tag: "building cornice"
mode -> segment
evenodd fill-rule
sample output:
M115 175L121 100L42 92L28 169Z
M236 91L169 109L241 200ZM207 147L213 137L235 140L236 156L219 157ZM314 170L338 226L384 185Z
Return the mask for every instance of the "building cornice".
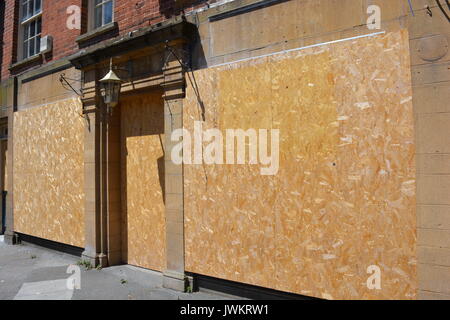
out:
M181 16L177 16L153 26L148 27L108 40L99 43L82 50L68 58L74 67L78 69L83 69L101 62L107 59L146 47L156 46L168 42L181 40L187 43L194 41L197 34L197 27L193 24L188 22Z

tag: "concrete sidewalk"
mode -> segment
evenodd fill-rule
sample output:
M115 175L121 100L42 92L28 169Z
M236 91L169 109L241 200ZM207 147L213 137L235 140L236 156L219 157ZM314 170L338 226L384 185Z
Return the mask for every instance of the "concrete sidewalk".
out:
M99 270L95 269L88 270L82 266L77 266L81 259L77 257L40 247L29 244L23 244L12 246L4 244L2 235L0 238L0 300L74 300L97 299L130 300L138 299L143 300L178 300L197 300L201 299L214 300L230 299L234 297L207 292L181 293L162 287L162 277L160 273L128 265L110 267ZM80 289L76 289L77 281L69 283L75 283L75 288L71 289L67 284L69 278L75 279L79 269ZM68 273L69 265L75 265L74 271Z

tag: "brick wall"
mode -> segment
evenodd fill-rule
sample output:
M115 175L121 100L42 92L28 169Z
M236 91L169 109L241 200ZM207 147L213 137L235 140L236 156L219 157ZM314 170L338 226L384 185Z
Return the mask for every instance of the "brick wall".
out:
M168 18L183 11L187 12L191 10L205 5L206 2L214 2L216 1L198 0L137 0L133 1L127 0L115 0L115 5L114 20L119 24L119 34L125 34L131 31L163 21Z
M46 62L56 60L69 55L77 51L78 46L75 40L80 35L81 31L76 29L71 30L67 28L67 20L69 16L67 13L67 8L73 4L85 9L85 17L87 12L86 6L83 6L83 2L88 2L81 0L63 0L53 1L43 0L42 17L42 36L51 35L53 38L53 50L52 55L44 57ZM83 22L86 20L84 16L82 20Z
M87 31L88 15L88 0L61 0L55 1L43 0L42 27L42 36L51 35L53 39L53 52L45 56L42 63L47 63L70 55L81 49L75 39ZM107 34L90 41L88 45L119 35L147 26L158 23L184 10L189 11L205 4L207 0L184 0L180 1L170 0L115 0L114 19L118 24L119 28L118 32ZM11 74L8 67L16 61L19 10L18 9L19 0L5 0L4 20L3 44L0 52L1 80L7 79ZM74 29L70 30L65 26L69 15L66 8L75 4L81 8L81 30ZM21 73L34 66L30 65L15 71L16 74ZM0 31L2 26L0 22Z
M0 3L0 67L3 57L3 39L4 33L5 15L5 3L6 2L2 1ZM1 73L0 75L0 82L1 80Z
M17 0L4 0L4 9L3 30L3 35L1 62L0 60L1 68L1 73L0 80L6 80L9 76L9 72L8 68L12 61L15 61L16 57L17 38L18 16L18 11Z

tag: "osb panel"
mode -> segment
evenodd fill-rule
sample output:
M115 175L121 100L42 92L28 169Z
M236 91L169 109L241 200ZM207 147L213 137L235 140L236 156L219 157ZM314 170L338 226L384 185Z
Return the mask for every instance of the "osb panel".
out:
M280 128L280 169L275 176L261 176L258 165L185 165L185 227L186 267L188 271L311 296L330 299L410 299L416 297L416 252L414 135L409 62L408 35L406 31L392 33L276 55L195 72L198 91L206 110L204 128L269 128ZM193 121L203 119L195 92L188 86L184 115L184 127L193 131ZM381 290L368 290L367 285L367 266L376 265L381 269Z
M123 255L130 264L161 271L165 269L165 211L163 189L164 191L164 155L162 141L164 141L164 112L161 92L147 95L133 96L123 100L121 104L122 173L122 186L124 222L124 232L123 246L124 250Z
M14 151L13 155L14 223L15 231L55 241L80 247L84 247L84 151L84 121L81 115L81 103L78 99L74 98L14 113L14 123L13 134Z

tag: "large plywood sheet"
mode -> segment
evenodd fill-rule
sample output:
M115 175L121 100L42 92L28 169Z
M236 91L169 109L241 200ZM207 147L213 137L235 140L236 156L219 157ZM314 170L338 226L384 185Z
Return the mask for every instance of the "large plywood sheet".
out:
M186 269L192 272L316 297L334 299L410 299L416 297L416 253L414 133L409 60L408 35L406 30L382 35L326 45L198 71L193 73L199 90L188 87L184 111L184 127L192 132L194 121L202 120L202 111L197 96L197 90L205 107L204 128L235 129L280 129L280 169L275 176L261 176L259 165L185 165L185 233ZM369 289L367 268L374 265L381 269L381 290Z
M162 96L160 92L152 94L133 96L124 99L121 103L122 172L122 196L124 229L123 236L123 256L128 263L147 268L160 271L165 269L165 226L164 185L164 153L162 141L164 141L164 114Z
M55 241L84 248L84 121L81 115L81 102L76 97L66 100L14 113L14 154L13 166L14 210L14 225L15 231Z

